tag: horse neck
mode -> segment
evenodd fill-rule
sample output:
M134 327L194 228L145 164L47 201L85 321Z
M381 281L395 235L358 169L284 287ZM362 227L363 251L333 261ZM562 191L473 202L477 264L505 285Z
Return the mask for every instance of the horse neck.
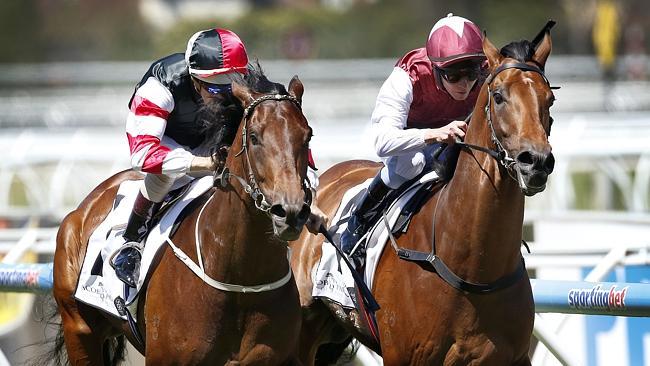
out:
M463 150L459 158L455 174L442 196L437 211L438 219L448 220L445 226L438 226L439 230L452 231L453 235L444 237L455 238L446 245L442 243L438 246L440 255L445 259L450 258L458 263L453 269L466 276L470 280L486 282L494 280L513 271L519 265L524 207L524 197L515 181L497 161L485 153L473 150L469 151ZM486 91L482 90L473 113L465 143L493 148L484 108L486 103Z
M224 189L217 189L205 208L199 222L200 238L206 273L219 281L240 284L258 284L271 282L280 278L287 272L287 245L274 237L271 221L267 214L257 209L252 199L239 182L231 176L229 186ZM248 174L245 152L238 157L233 156L241 148L234 146L226 164L231 173L247 180Z

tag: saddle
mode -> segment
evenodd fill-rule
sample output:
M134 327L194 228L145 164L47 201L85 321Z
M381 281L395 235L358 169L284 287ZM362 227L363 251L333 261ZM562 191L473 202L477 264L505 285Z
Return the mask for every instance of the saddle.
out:
M408 230L409 224L414 214L445 184L453 177L461 148L456 145L441 144L439 148L434 151L432 163L426 167L419 175L403 184L397 189L392 191L376 210L375 214L368 219L368 230L363 237L365 237L350 255L358 269L362 268L364 263L366 245L370 235L378 225L380 220L393 205L408 192L412 195L400 210L398 218L391 230L392 235L404 233ZM341 249L340 236L336 237L335 233L340 231L340 226L348 221L345 219L333 226L327 231L334 237L337 246ZM418 184L424 177L434 173L437 177L431 180L425 179L425 183Z
M212 177L204 177L193 181L188 185L169 193L165 199L164 204L155 216L147 237L142 262L141 273L137 289L130 288L125 290L124 285L116 276L108 261L112 253L123 244L122 235L135 197L140 187L141 181L124 181L119 188L112 209L104 220L96 229L90 237L75 294L75 298L119 318L126 320L123 308L135 304L139 293L145 286L147 272L153 263L157 252L178 229L182 221L207 199L213 185ZM121 297L121 306L114 301Z

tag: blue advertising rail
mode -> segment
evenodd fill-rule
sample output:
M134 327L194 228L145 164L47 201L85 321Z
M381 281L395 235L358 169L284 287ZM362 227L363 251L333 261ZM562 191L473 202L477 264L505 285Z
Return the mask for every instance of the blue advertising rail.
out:
M536 313L557 313L646 317L650 317L650 284L642 283L592 282L570 281L538 280L531 279ZM53 268L52 262L42 264L0 264L0 292L20 292L43 293L51 292L53 284L52 276Z
M643 317L650 316L650 284L643 283L593 282L569 281L539 280L531 279L535 305L535 311L539 313L557 313Z
M53 263L33 264L4 264L0 263L0 292L17 292L46 293L51 292L53 285Z

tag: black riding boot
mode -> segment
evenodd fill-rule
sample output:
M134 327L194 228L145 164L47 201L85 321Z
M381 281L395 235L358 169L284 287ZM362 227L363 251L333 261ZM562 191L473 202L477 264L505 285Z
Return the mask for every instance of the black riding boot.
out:
M160 203L155 203L145 198L140 191L134 203L134 206L129 218L123 237L126 241L116 254L114 254L111 263L116 272L117 277L122 281L128 285L135 288L139 273L141 256L141 252L144 246L143 240L146 236L151 219L160 206Z
M369 228L369 226L382 208L385 199L390 193L392 189L385 185L381 178L379 172L374 178L365 192L360 204L355 208L349 219L346 230L341 234L341 248L346 254L350 254L356 244Z

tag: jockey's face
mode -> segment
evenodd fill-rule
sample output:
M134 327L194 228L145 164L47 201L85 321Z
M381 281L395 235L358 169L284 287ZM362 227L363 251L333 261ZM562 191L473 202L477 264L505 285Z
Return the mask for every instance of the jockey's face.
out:
M209 84L195 78L192 78L193 85L195 90L201 97L204 103L205 104L217 102L223 102L231 98L231 89L230 84L221 85L217 85Z
M465 100L474 86L480 74L481 70L480 63L473 61L465 61L446 68L438 68L437 71L439 74L445 89L455 100Z
M458 100L466 100L473 87L477 80L470 80L467 78L463 78L456 82L452 83L443 78L442 80L443 85L447 92L451 95L453 99Z

